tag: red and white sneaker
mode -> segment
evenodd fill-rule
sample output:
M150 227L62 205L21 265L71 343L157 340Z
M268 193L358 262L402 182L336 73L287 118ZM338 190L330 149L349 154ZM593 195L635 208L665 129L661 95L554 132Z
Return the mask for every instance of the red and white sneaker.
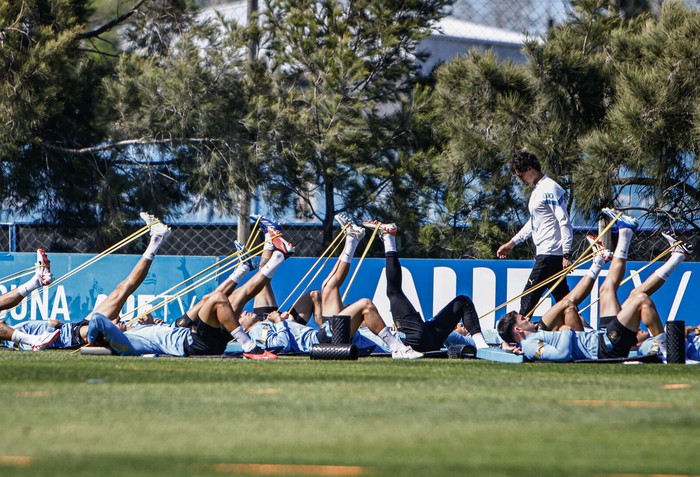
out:
M50 346L56 342L60 335L60 330L56 330L52 332L48 332L38 336L36 341L32 345L32 351L39 351L45 349Z
M398 228L395 223L382 223L376 220L371 221L366 221L362 222L363 227L371 229L378 229L379 236L381 237L387 234L390 235L396 236Z
M270 241L274 248L282 253L286 257L287 257L295 253L295 248L293 244L285 239L280 231L271 226L267 226L267 232L270 236Z
M257 347L250 352L244 352L242 356L246 359L257 360L274 360L279 359L277 355L266 350Z
M596 236L590 233L586 237L589 244L592 245L592 249L595 254L599 254L603 258L606 263L611 261L613 258L613 253L607 248L603 244L600 240L596 240Z
M42 248L38 248L37 251L36 274L38 275L41 285L44 286L48 285L54 281L54 277L51 272L50 267L50 261L46 253Z

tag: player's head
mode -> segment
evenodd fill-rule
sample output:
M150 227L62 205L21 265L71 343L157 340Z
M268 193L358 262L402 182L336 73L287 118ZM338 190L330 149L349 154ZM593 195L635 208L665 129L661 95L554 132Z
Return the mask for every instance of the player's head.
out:
M520 150L515 152L514 152L511 158L510 165L511 172L515 174L519 172L524 172L531 168L541 173L541 168L540 163L536 155L526 150Z
M497 329L499 334L504 341L508 343L519 343L525 334L535 331L535 326L527 317L512 310L500 319L497 325Z

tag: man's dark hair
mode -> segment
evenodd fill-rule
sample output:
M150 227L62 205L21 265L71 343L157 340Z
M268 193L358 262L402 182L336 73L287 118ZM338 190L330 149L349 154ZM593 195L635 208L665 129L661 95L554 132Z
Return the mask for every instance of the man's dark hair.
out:
M532 153L525 150L520 150L513 153L510 163L510 168L512 173L525 171L530 167L535 170L541 173L541 167L537 156Z
M513 333L513 329L516 322L516 311L511 311L502 317L499 321L497 325L497 329L500 336L505 342L510 343L515 343L515 339Z

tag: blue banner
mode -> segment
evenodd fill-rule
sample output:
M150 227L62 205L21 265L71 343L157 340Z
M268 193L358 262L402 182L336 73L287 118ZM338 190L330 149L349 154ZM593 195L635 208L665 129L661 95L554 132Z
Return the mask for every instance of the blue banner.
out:
M519 296L525 287L533 262L508 260L456 260L402 259L403 287L406 294L425 319L429 319L456 295L463 294L470 296L475 303L483 328L492 328L497 320L508 311L519 309ZM66 322L77 322L88 316L93 309L126 278L140 257L132 255L108 255L66 279L60 278L96 257L92 255L51 253L51 267L58 283L35 292L14 309L4 312L2 318L10 325L29 320L55 319ZM158 256L152 264L146 279L123 308L124 319L128 319L149 309L149 303L159 306L152 314L171 323L193 304L216 287L217 281L212 274L220 257ZM700 318L695 314L700 298L692 290L700 289L700 264L691 262L681 264L663 287L652 296L662 320L683 320L689 325L700 325ZM278 304L286 311L305 290L318 289L335 262L331 260L308 273L317 260L313 258L290 258L277 272L272 282ZM361 298L372 298L387 323L391 323L384 273L384 259L365 259L355 276L359 259L355 259L342 292L348 304ZM26 276L6 281L2 278L33 266L35 254L13 253L0 256L0 293L5 293L30 279ZM622 285L618 294L621 301L661 265L655 263L637 274L647 263L630 261L627 265L626 283ZM592 301L597 302L599 288L607 274L603 269L590 297L581 306L583 317L596 328L599 318L597 304L587 307ZM567 276L568 285L573 288L586 269L586 265ZM534 313L534 317L542 316L554 302L548 297ZM213 271L196 275L211 266ZM180 294L187 285L192 289ZM227 271L218 280L228 277ZM299 282L308 274L305 283ZM250 302L245 309L253 309Z

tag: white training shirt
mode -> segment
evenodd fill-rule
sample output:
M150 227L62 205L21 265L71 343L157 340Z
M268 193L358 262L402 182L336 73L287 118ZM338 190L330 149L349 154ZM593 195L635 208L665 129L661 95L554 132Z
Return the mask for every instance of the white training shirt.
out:
M521 243L532 237L536 247L536 255L561 255L571 252L573 233L568 213L564 205L564 189L545 174L536 184L529 200L530 219L512 239L516 245Z

